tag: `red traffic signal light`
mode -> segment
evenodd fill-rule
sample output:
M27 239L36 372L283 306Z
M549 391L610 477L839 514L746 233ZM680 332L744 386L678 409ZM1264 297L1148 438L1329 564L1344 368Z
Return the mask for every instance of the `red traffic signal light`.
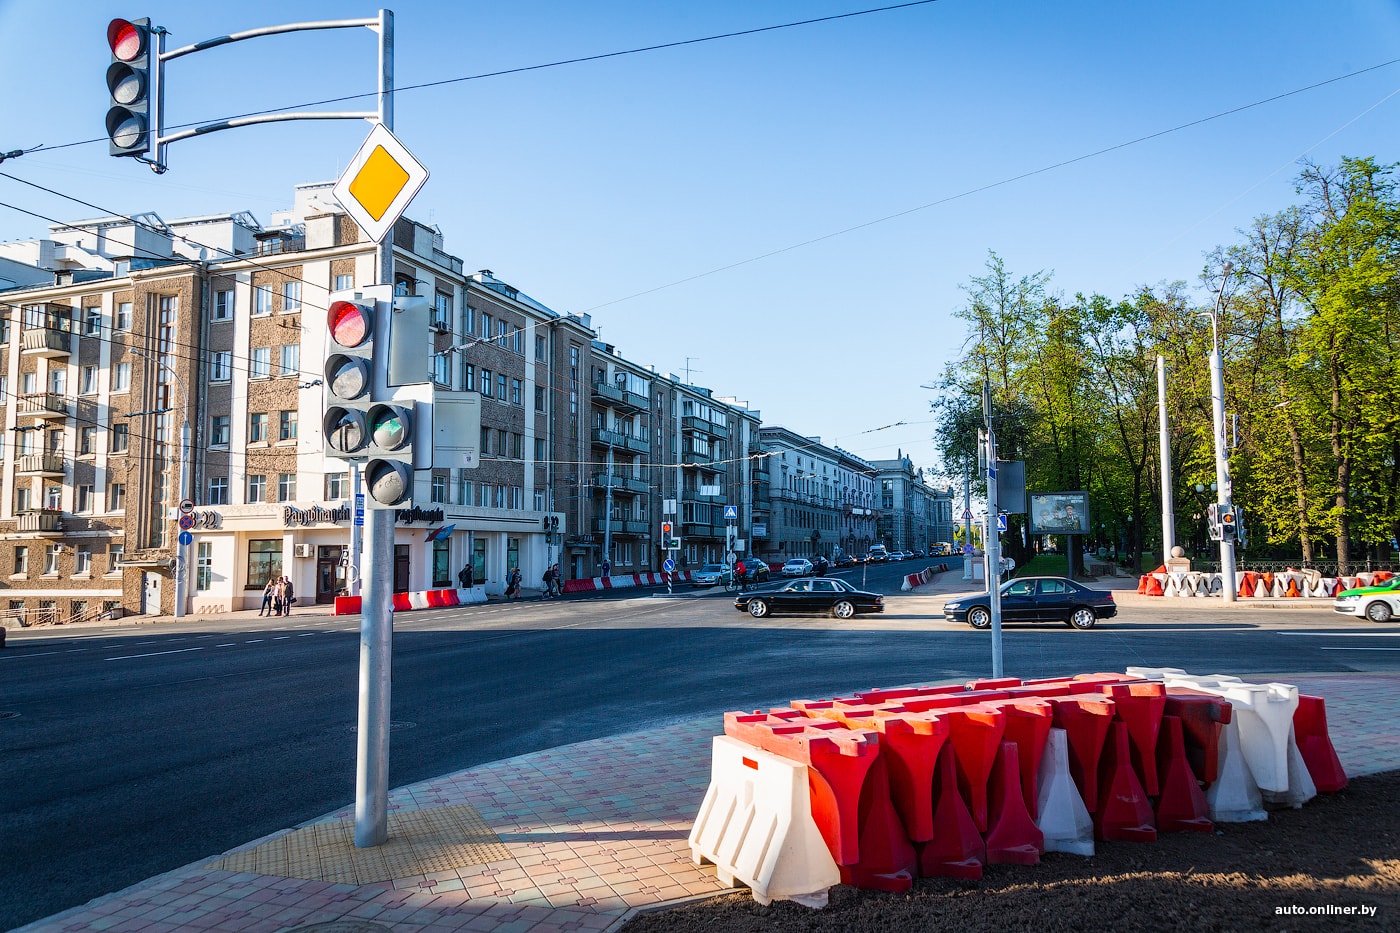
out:
M332 340L341 347L350 348L357 348L373 336L374 328L373 322L374 310L372 305L343 300L336 300L329 306L327 313L327 326Z
M123 19L112 19L107 27L108 41L113 57L122 62L132 62L147 51L148 41L149 19L131 21Z
M150 45L151 31L149 17L135 20L114 19L108 24L107 37L112 59L105 76L109 92L109 107L105 120L110 145L108 150L112 156L145 156L151 148L152 60Z
M671 522L663 522L661 528L663 538L671 538L673 527Z

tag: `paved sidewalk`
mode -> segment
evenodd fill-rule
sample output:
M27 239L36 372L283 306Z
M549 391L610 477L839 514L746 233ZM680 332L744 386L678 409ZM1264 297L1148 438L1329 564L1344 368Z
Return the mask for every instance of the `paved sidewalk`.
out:
M491 931L541 933L616 930L633 911L724 891L712 867L692 865L686 838L709 781L710 738L723 729L718 718L708 717L653 730L550 749L449 774L390 792L390 842L374 849L353 848L353 812L348 809L208 858L22 928L25 933L102 930L156 933L179 930L286 931L333 923L324 933ZM1392 725L1400 711L1400 674L1279 675L1275 678L1326 698L1331 734L1345 769L1352 776L1400 768L1400 739ZM970 587L952 574L917 592L931 596Z

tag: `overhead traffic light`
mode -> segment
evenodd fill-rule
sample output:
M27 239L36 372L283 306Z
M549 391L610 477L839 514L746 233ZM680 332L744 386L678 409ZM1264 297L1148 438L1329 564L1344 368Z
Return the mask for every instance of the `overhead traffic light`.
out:
M331 303L327 313L329 343L323 371L324 397L323 428L325 456L348 460L365 459L370 442L368 415L372 405L373 371L373 351L375 339L375 302L336 300Z
M112 156L142 157L147 155L151 147L153 76L153 61L158 65L158 60L152 53L152 33L149 17L134 20L114 19L108 24L107 35L112 60L107 70L106 78L110 99L105 121Z

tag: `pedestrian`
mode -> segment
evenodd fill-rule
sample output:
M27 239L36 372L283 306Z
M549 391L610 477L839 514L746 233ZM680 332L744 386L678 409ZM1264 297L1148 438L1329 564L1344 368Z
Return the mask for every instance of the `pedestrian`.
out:
M741 593L746 591L747 574L745 565L741 558L736 561L733 569L734 575L739 584Z
M460 585L462 589L471 589L473 584L473 568L469 562L459 572L458 577Z
M553 564L553 571L555 595L561 597L564 595L563 587L562 572L559 563Z
M290 616L291 607L295 604L296 600L293 582L287 577L283 577L283 610L282 614L285 616Z
M611 566L610 561L606 558L604 558L601 565L601 576L605 578L610 577Z
M507 599L514 599L518 597L522 575L520 570L517 566L508 576L508 582L505 593Z
M260 617L266 615L271 617L273 610L273 605L277 581L269 579L263 590L262 603L258 614Z
M554 570L553 566L548 566L543 574L542 581L544 585L540 599L545 599L552 598L553 593Z

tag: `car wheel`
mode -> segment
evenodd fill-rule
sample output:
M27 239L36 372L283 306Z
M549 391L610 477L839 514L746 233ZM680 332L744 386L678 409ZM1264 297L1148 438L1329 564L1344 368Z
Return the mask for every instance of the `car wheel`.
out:
M1073 627L1079 630L1088 630L1094 628L1096 621L1096 615L1094 611L1087 607L1079 607L1072 612L1069 619L1069 624Z
M1392 611L1389 605L1382 601L1374 601L1366 608L1366 617L1371 621L1378 623L1389 622L1392 616Z
M972 628L980 630L990 628L991 624L991 618L989 610L980 607L976 607L969 611L967 618L968 623Z
M840 600L833 605L832 612L838 619L849 619L855 615L855 607L849 600Z
M749 602L748 606L748 610L751 616L757 619L766 617L769 613L769 606L767 601L762 599L754 599Z

